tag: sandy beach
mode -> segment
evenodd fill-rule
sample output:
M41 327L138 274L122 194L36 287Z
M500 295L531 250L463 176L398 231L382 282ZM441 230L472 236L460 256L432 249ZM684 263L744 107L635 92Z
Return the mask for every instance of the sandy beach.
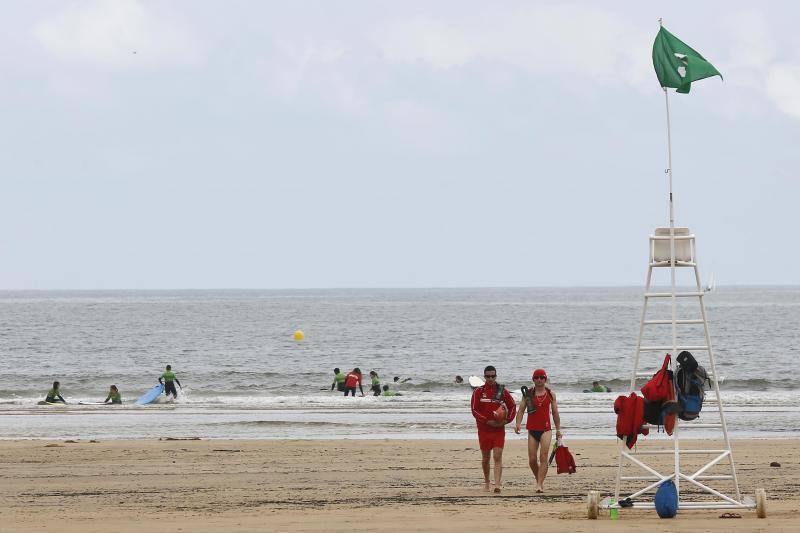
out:
M606 510L595 522L586 518L586 493L593 488L608 496L612 491L618 449L615 440L566 442L577 459L578 471L575 475L556 475L552 469L543 495L533 495L523 439L509 437L505 452L504 486L501 495L483 493L476 441L451 440L245 441L153 440L91 442L0 441L0 521L4 532L42 531L55 528L64 533L99 531L134 532L153 525L161 530L202 532L209 531L441 531L472 530L489 526L504 531L593 531L674 530L679 522L695 531L796 531L800 500L800 451L797 440L734 440L734 453L743 494L752 494L758 486L766 489L769 500L767 519L757 519L755 511L743 510L741 519L720 519L721 510L685 511L672 521L659 520L653 511L633 510L622 511L618 520L611 520ZM770 467L772 460L782 466Z

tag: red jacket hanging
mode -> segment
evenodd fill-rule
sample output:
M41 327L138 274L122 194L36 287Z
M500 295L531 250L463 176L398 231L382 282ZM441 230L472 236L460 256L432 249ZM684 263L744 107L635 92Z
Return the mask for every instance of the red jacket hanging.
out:
M630 396L619 396L614 403L614 410L618 416L616 426L616 431L618 438L625 440L626 445L630 450L635 444L639 433L645 435L649 434L649 428L643 428L644 420L644 399L635 393L631 393Z

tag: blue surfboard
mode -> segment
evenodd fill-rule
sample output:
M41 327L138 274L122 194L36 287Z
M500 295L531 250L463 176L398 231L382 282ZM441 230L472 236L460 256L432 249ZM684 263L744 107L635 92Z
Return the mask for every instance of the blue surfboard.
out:
M157 399L163 392L164 388L163 384L158 384L151 389L136 400L136 405L145 405L151 403Z

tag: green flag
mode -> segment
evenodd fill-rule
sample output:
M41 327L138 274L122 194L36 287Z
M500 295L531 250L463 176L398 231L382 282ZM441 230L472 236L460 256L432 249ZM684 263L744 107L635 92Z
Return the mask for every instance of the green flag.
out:
M678 93L689 93L691 82L717 75L722 76L713 65L706 61L700 54L673 35L662 26L659 31L653 44L652 56L654 68L661 86L676 88Z

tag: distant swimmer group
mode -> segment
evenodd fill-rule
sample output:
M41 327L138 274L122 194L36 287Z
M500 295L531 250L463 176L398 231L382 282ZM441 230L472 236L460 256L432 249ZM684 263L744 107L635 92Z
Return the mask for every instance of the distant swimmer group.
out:
M359 367L356 367L346 374L341 371L339 367L333 369L334 376L330 387L330 391L334 391L342 392L345 397L350 396L356 397L356 389L358 389L362 397L365 396L363 388L363 374ZM381 385L381 381L377 372L373 370L369 372L370 383L369 386L373 396L403 396L398 392L390 389L388 384ZM412 378L401 378L397 375L393 379L393 384L400 384L408 382Z
M171 365L166 365L165 371L158 377L158 394L152 395L152 399L144 402L141 400L151 393L147 393L136 402L142 405L156 400L162 392L168 397L172 395L173 399L177 399L178 393L175 387L176 382L182 391L182 386L172 369ZM39 402L39 404L67 404L61 393L61 386L59 381L54 381L52 387L47 393L44 401ZM121 405L123 402L121 393L117 385L113 384L109 386L109 389L105 401L97 403L107 405Z

